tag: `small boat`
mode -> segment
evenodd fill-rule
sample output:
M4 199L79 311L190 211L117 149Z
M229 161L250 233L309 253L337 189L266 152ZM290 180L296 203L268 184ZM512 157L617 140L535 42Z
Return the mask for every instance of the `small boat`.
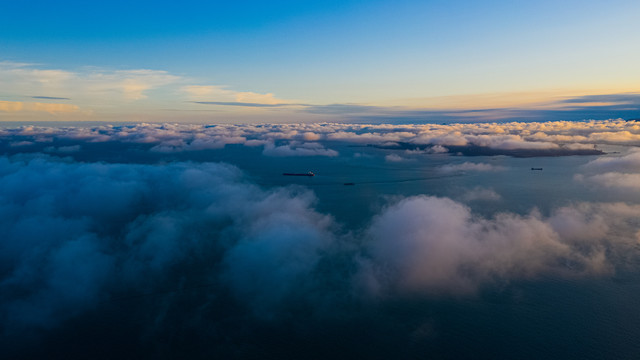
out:
M537 171L535 170L539 171L541 171L544 169L542 168L536 168L532 167L531 170L533 171Z
M316 175L312 172L310 171L307 173L283 173L283 176L307 176L311 177Z
M352 182L348 182L343 184L346 186L352 186L356 184Z

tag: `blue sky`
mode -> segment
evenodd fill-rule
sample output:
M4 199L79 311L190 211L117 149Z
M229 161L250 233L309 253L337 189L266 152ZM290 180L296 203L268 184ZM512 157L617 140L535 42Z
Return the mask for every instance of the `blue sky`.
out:
M558 103L574 97L638 92L640 72L637 68L640 2L634 1L461 1L337 1L307 2L285 1L206 2L196 1L166 2L123 2L37 1L5 3L0 18L0 58L8 75L0 73L0 102L33 102L33 96L63 97L83 113L77 119L172 121L299 121L332 120L336 114L309 115L298 107L279 106L277 111L226 105L202 106L191 101L319 105L352 104L385 108L384 115L399 107L404 111L514 108L543 110L558 109ZM51 112L34 111L35 105L23 104L19 115L15 104L5 104L0 106L0 120L57 119ZM64 79L36 79L41 71L59 71L67 75ZM228 92L196 90L188 86L211 86ZM118 97L113 94L127 91L137 86L139 94ZM142 71L155 72L154 79L131 76ZM256 96L239 96L235 93L269 95L261 100ZM67 81L59 86L41 86L56 81ZM21 65L22 78L15 73L16 63ZM110 84L96 84L107 77ZM193 111L208 113L194 116Z

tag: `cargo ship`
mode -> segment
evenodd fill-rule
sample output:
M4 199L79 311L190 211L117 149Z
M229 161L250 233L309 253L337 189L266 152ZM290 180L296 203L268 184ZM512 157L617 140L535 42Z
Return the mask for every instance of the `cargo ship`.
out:
M309 176L311 177L316 175L312 172L310 171L306 173L283 173L283 176Z

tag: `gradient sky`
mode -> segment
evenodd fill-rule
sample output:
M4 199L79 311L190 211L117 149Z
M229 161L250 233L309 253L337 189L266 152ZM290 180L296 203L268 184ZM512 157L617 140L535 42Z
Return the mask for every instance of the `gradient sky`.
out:
M203 122L350 121L451 121L602 118L617 117L629 118L640 117L638 47L640 2L628 0L612 1L410 1L256 1L230 2L189 0L179 2L113 1L101 3L78 1L17 1L4 3L0 18L0 121L71 120ZM594 95L609 95L606 102Z

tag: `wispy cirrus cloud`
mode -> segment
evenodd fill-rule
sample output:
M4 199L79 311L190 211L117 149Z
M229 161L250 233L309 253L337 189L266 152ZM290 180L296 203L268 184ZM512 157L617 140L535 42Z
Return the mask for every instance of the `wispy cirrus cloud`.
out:
M633 105L640 106L640 94L636 93L622 93L618 94L589 95L575 97L559 101L559 103L575 104L594 103L600 103L616 105Z
M225 106L248 107L252 107L275 108L283 107L300 106L305 106L304 104L284 103L278 103L274 104L268 103L243 102L233 102L211 101L194 101L193 103L206 105Z
M148 98L147 91L178 82L181 78L165 71L144 69L120 70L114 70L94 68L85 68L75 71L52 69L42 69L39 65L7 62L0 62L0 83L11 84L12 95L20 95L38 93L37 99L51 99L51 100L72 98L92 104L100 104L103 99L113 101L117 99L125 101L139 100Z
M93 67L86 67L73 70L48 69L38 64L17 63L5 61L0 63L0 84L11 84L0 89L0 99L8 101L27 103L46 103L63 100L72 100L81 108L95 111L96 116L115 114L132 114L144 109L144 114L152 119L170 108L172 113L183 111L185 115L193 116L193 111L201 109L203 105L226 107L226 112L237 112L242 108L283 108L305 106L298 101L280 99L272 93L261 93L249 91L237 91L222 85L189 85L194 79L160 70L148 69L109 69ZM23 105L21 109L35 109L41 105ZM6 109L20 107L17 105L3 105ZM11 117L7 120L24 120L24 117L16 118ZM164 114L165 118L175 115Z
M441 103L432 99L424 102L413 100L391 106L373 103L343 103L319 104L314 102L280 98L273 93L237 90L225 85L207 84L201 79L195 79L161 70L147 69L110 69L87 67L74 70L49 69L41 65L0 61L0 84L12 84L0 90L0 98L13 101L25 98L48 101L73 99L76 104L84 109L131 114L143 108L150 119L175 117L176 111L184 111L179 118L187 121L195 116L192 111L205 106L214 106L223 113L243 113L253 121L259 120L258 116L276 112L282 115L280 121L289 121L294 117L303 121L314 119L367 123L418 123L498 121L514 120L520 121L606 119L613 118L640 118L640 93L622 93L548 97L544 100L536 98L536 102L500 102L499 97L482 94L467 96L457 101L445 98ZM164 109L172 109L172 115L164 113Z
M80 107L72 104L54 103L28 102L0 101L0 111L9 113L24 112L44 112L52 114L65 113L74 113L80 111Z
M398 123L453 122L501 121L507 120L514 121L550 121L622 118L631 119L640 118L640 93L622 93L620 94L607 94L569 97L558 100L550 100L538 103L514 105L507 107L492 107L462 108L449 105L449 107L430 103L429 106L421 106L415 103L411 106L386 106L351 104L312 105L305 107L302 111L315 114L334 115L343 117L350 121L362 123L377 123L381 122Z
M266 108L273 107L308 106L305 104L300 104L287 100L276 98L274 94L270 93L263 94L254 92L242 91L234 91L225 86L205 85L188 85L180 88L180 91L186 94L195 104L221 106L242 107L262 107Z
M52 100L72 100L69 98L63 97L45 96L32 96L31 98L35 99Z

